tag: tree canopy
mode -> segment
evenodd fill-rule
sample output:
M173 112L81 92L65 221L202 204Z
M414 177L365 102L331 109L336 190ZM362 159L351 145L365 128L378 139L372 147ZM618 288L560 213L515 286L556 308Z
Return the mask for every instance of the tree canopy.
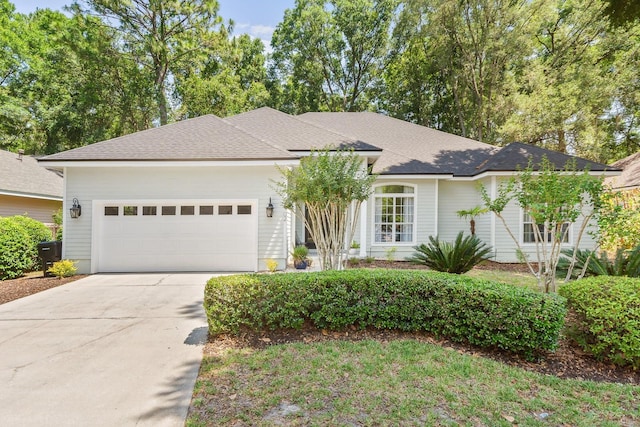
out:
M296 0L277 26L271 42L272 52L267 54L261 42L245 34L234 35L233 23L220 16L216 0L155 1L77 0L64 13L42 9L28 15L17 13L10 0L0 0L0 149L24 149L29 153L50 153L87 144L174 121L211 113L224 117L266 105L294 114L310 111L374 111L495 145L519 141L607 163L640 150L640 23L636 1L619 0Z

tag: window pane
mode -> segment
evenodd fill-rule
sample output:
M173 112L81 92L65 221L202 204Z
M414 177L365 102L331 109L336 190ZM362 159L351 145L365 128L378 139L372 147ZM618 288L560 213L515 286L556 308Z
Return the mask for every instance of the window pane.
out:
M104 215L107 216L118 216L119 214L119 207L117 206L105 206L104 211Z
M218 214L221 215L231 215L232 213L232 206L228 205L222 205L218 207Z
M200 205L199 210L200 215L213 215L213 206L201 206Z
M162 215L166 215L164 216L171 215L176 215L176 207L174 206L162 206Z
M377 194L387 194L410 193L414 193L413 187L398 185L390 185L384 186L376 187L375 192Z
M250 215L251 213L251 205L238 205L237 210L238 215Z
M143 206L142 211L143 216L153 216L157 215L157 207L155 206Z
M126 216L137 216L138 211L138 207L136 206L124 206L123 210L123 214Z
M181 215L194 215L195 213L195 207L193 206L181 206L180 213L181 211Z

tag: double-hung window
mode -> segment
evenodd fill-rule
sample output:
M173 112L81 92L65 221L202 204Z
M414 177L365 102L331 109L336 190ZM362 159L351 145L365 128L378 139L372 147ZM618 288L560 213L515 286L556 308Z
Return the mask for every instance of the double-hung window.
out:
M569 234L571 233L566 231L570 225L566 223L562 225L560 230L555 230L549 229L543 224L536 224L542 238L548 243L552 242L554 233L559 232L563 236L562 243L569 243ZM522 239L523 243L536 243L535 226L533 220L526 210L523 214L523 228L522 226L523 234Z
M398 185L377 186L374 193L374 243L413 243L415 231L415 197L414 188L410 186Z

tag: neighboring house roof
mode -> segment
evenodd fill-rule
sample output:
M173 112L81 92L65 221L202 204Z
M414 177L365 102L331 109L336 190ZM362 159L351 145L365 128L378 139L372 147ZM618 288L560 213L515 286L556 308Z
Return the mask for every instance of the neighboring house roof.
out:
M56 172L47 169L39 165L35 158L28 156L24 156L8 151L0 150L0 194L12 195L24 197L37 198L56 200L62 200L63 190L63 178Z
M266 107L223 119L208 115L155 128L45 157L40 161L130 161L231 160L256 160L297 159L302 152L329 147L335 149L350 149L361 152L376 152L373 172L388 175L441 175L471 177L486 172L513 171L525 168L531 158L537 165L544 154L561 170L569 159L575 159L578 169L588 168L593 171L615 170L608 166L529 145L514 143L502 148L429 128L372 112L342 112L306 113L299 116L294 116Z
M556 170L563 170L568 162L575 161L576 169L581 170L587 169L591 171L611 171L617 168L573 156L531 145L516 142L506 146L493 155L486 163L479 168L479 172L492 171L512 171L525 169L531 160L534 171L538 169L544 156L555 166Z
M498 151L497 147L470 139L447 133L372 112L360 113L306 113L298 117L303 120L320 125L326 128L359 138L383 149L382 155L375 163L373 172L385 174L441 174L471 176L477 173L476 167Z
M612 166L622 170L622 174L618 176L605 179L605 183L616 189L631 189L640 187L640 152L638 152L620 160L612 164Z
M357 138L344 134L301 120L297 117L266 107L265 107L223 119L235 125L255 136L259 136L271 141L276 141L281 146L290 151L308 151L312 149L321 149L329 147L336 149L352 149L356 151L381 151L381 149Z
M274 144L254 136L213 115L207 115L134 133L44 157L39 161L88 161L99 160L103 161L204 160L248 160L293 159L297 157Z

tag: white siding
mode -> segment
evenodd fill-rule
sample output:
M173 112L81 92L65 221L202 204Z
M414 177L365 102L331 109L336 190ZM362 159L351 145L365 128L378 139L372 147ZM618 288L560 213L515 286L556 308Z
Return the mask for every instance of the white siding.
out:
M440 240L453 241L461 230L466 235L470 235L470 225L469 220L458 216L457 212L461 210L469 210L479 205L483 205L478 188L478 182L474 181L440 181L439 202L439 221L438 232ZM475 229L477 237L490 246L491 238L491 227L489 214L483 214L475 218Z
M82 206L82 216L77 219L69 219L68 206L65 206L63 257L78 261L79 271L83 273L89 272L91 267L91 250L92 200L139 200L162 199L258 199L258 255L259 269L266 269L265 262L269 257L279 262L279 269L286 265L286 214L279 197L272 188L272 180L281 179L277 168L268 166L222 167L203 167L195 165L191 167L166 167L66 168L65 200L69 204L73 198L77 198ZM273 218L267 218L265 210L270 197L275 208Z
M367 227L368 245L367 254L379 259L385 259L390 248L396 248L395 259L402 260L410 256L414 253L413 247L418 244L426 242L429 236L433 234L436 226L436 179L420 180L413 180L409 179L403 180L386 180L383 178L376 181L375 186L386 185L405 185L416 186L415 198L416 212L415 211L416 239L414 242L404 243L382 244L374 242L374 232L373 228L375 204L373 195L369 200L367 208L367 216L368 220Z

